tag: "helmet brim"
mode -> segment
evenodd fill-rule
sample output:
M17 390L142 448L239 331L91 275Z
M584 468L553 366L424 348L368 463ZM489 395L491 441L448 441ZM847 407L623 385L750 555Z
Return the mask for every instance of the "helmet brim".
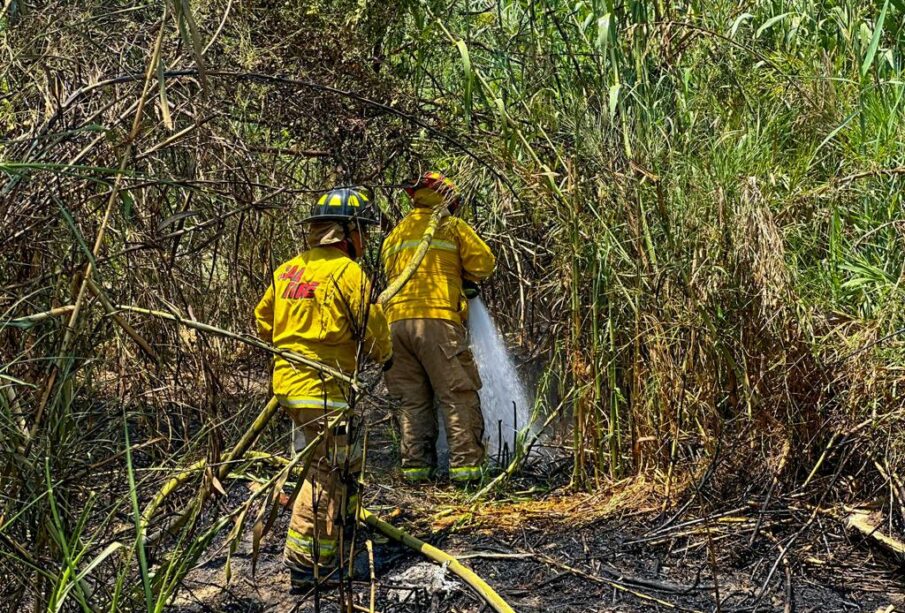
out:
M314 215L302 219L302 223L311 223L323 221L330 222L330 221L354 224L356 223L362 225L376 225L380 222L372 218L352 216L354 217L339 215Z

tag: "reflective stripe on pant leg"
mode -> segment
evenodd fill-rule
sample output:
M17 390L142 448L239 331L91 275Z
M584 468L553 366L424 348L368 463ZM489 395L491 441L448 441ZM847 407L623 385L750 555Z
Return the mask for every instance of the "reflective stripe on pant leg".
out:
M402 474L405 479L413 482L422 481L430 479L432 471L432 468L428 467L406 467L402 469Z
M315 553L315 538L302 534L290 528L288 531L286 544L287 548L300 555L312 560L317 559L319 565L328 565L332 563L337 551L337 540L332 538L322 537L317 539L316 556Z
M450 480L455 481L472 481L480 479L482 474L482 468L479 466L462 466L458 467L450 467Z

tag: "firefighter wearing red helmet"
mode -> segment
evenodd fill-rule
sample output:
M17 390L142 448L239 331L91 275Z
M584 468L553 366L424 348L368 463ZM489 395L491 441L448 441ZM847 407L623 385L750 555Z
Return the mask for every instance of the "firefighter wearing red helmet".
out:
M384 307L392 337L394 361L386 376L387 389L399 402L402 474L409 481L430 480L436 468L437 413L434 407L434 399L444 413L450 456L450 480L458 485L480 480L485 454L483 441L484 425L478 393L481 383L473 356L468 346L465 324L467 309L466 295L477 289L477 283L490 275L495 267L495 259L490 249L464 220L451 215L459 206L461 200L454 182L438 172L427 172L405 189L414 207L385 240L381 257L389 284L399 277L411 261L435 209L444 207L443 216L425 257L412 277Z

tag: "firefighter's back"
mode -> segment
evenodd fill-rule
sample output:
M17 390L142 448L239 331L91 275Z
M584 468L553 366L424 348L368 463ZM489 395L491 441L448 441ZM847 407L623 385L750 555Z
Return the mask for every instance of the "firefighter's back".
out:
M450 216L442 220L431 242L429 250L411 278L386 306L387 319L390 323L404 319L422 318L445 319L458 322L462 322L462 267L460 231L461 220ZM430 221L431 210L417 207L403 219L384 242L382 259L389 283L401 275L411 262Z
M354 370L356 350L353 315L350 311L350 297L346 295L348 288L352 288L363 275L358 265L338 249L327 247L315 247L282 264L275 270L273 280L274 295L273 310L273 342L277 347L298 353L347 372ZM273 381L275 393L288 396L305 396L316 391L323 376L278 357L275 364Z

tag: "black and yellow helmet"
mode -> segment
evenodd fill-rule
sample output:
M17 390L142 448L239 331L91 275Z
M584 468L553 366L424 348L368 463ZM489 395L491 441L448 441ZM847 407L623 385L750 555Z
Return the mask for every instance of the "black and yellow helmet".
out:
M373 214L372 202L364 192L353 188L336 188L321 196L316 204L312 206L310 213L303 221L308 222L326 221L355 222L365 225L370 225L378 223Z

